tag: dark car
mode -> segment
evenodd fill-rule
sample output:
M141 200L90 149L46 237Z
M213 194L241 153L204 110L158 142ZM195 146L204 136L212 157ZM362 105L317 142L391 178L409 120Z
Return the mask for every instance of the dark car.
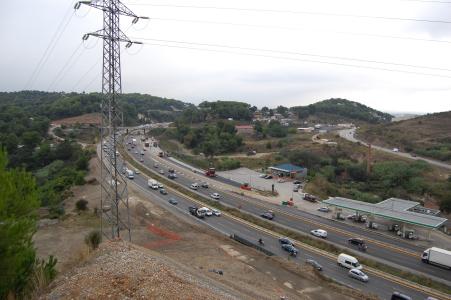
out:
M168 194L166 190L164 189L160 189L160 193L164 195L167 195Z
M314 267L316 270L321 271L322 271L322 267L319 263L312 259L307 259L306 262L306 264L308 264Z
M279 243L282 244L286 244L293 245L293 242L289 239L285 237L281 237L283 238L279 238Z
M271 175L267 175L263 178L266 179L271 179L274 177Z
M413 299L411 297L406 295L399 292L393 292L392 297L391 295L391 300L409 300Z
M265 212L261 214L261 217L265 219L272 220L274 217L273 213L269 212Z
M290 255L296 256L298 253L299 252L298 249L293 246L294 245L288 244L282 244L282 249L290 253Z
M348 241L349 244L357 246L360 249L365 250L367 249L367 245L366 245L365 241L359 238L352 238L348 239Z
M176 199L172 198L171 197L168 201L169 203L173 205L177 205L178 203L178 201Z
M300 180L297 180L293 181L293 184L301 184L301 181Z

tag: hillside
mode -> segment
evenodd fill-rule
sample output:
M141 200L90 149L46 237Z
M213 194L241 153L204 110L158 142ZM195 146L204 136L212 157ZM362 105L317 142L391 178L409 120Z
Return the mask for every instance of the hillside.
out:
M320 120L337 123L340 122L354 122L358 123L362 122L371 123L385 123L390 122L393 117L392 115L376 110L362 104L344 99L337 98L333 98L305 106L292 107L290 110L297 114L300 119L309 120Z
M64 93L33 91L22 91L20 92L0 92L0 109L4 110L9 107L19 107L24 112L32 116L46 117L51 120L63 119L69 117L78 116L83 114L99 112L102 94L96 93L84 94L86 93ZM134 94L122 94L119 99L119 105L124 115L124 120L127 125L136 125L142 122L155 121L173 121L180 115L182 110L192 105L178 100L162 98L150 95L133 93Z
M426 115L402 121L387 124L383 124L363 127L358 132L358 137L368 141L380 145L390 147L397 147L402 151L415 153L422 156L425 156L444 161L451 161L451 111Z

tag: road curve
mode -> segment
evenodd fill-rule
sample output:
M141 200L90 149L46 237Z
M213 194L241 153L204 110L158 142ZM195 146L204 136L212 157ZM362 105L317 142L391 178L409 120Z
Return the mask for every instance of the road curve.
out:
M423 157L415 156L415 157L410 154L411 153L401 152L395 152L391 149L386 148L371 144L372 148L375 149L388 153L413 160L422 160L432 165L447 169L447 170L451 170L451 165L443 162L438 161ZM340 137L341 137L347 140L356 143L358 142L366 146L369 145L365 142L356 138L355 137L355 128L351 128L353 129L345 129L338 131Z

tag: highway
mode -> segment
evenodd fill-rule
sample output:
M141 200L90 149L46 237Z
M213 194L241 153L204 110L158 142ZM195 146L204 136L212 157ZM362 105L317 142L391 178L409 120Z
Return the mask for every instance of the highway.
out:
M222 196L220 201L224 204L234 207L241 207L242 211L258 216L269 209L273 210L276 215L274 222L304 234L319 228L328 231L327 241L331 242L339 246L347 248L349 253L373 259L413 273L421 274L430 277L435 280L450 285L451 271L435 266L426 264L421 261L420 256L424 249L404 240L395 237L391 238L368 229L364 229L329 219L320 217L297 209L268 203L247 197L221 189L221 184L203 175L192 172L156 155L156 150L146 151L144 156L137 154L133 151L128 152L138 160L144 158L143 164L155 171L164 169L166 177L168 166L176 170L178 177L174 182L188 188L194 182L207 182L211 185L208 189L200 188L196 191L200 196L209 197L212 193L217 192ZM353 237L361 237L368 243L368 250L364 253L348 245L347 239ZM153 167L156 162L159 166L158 170ZM152 157L149 152L153 152ZM144 148L140 145L139 149Z
M128 180L128 184L134 184L148 195L150 201L162 206L176 214L184 214L196 220L201 224L210 228L224 235L236 234L251 241L257 242L258 238L262 238L265 243L264 247L278 256L285 257L291 261L301 264L308 258L315 260L323 266L323 274L341 283L359 290L377 295L382 299L390 299L392 292L397 291L410 295L414 299L424 299L427 297L424 293L408 288L371 274L368 283L364 283L351 278L347 274L348 270L338 266L335 260L317 254L302 247L297 247L301 250L296 258L288 257L287 253L282 250L276 237L261 230L254 226L247 225L235 218L224 215L219 217L213 216L200 220L190 215L188 211L188 206L199 205L189 198L167 187L169 195L161 195L158 190L151 190L147 185L148 178L143 174L139 174L132 180ZM168 203L168 198L174 198L178 201L178 205L172 205Z
M372 144L371 147L378 150L402 157L414 160L422 160L427 162L432 165L451 170L451 165L446 163L431 159L423 157L415 156L415 157L410 154L411 153L400 152L398 151L396 152L391 149L386 148L375 145ZM368 144L366 142L359 140L355 138L355 129L346 129L338 131L338 132L340 136L341 137L347 140L355 143L359 142L363 145L367 146Z

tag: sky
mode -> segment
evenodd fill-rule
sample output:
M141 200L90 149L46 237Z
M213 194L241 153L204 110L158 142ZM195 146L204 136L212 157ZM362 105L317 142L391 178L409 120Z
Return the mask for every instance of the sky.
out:
M197 104L203 101L226 100L244 101L259 107L293 106L309 104L329 98L346 98L386 112L401 112L424 113L451 110L451 0L278 0L228 0L126 0L122 2L137 15L150 17L131 26L132 19L124 16L120 19L122 31L132 40L144 43L121 49L122 87L124 93L136 92L177 99ZM2 42L0 49L0 91L16 91L26 89L53 91L100 92L101 86L102 41L92 36L83 42L82 35L102 28L102 12L83 5L77 12L73 8L73 0L16 0L0 2L0 34Z

